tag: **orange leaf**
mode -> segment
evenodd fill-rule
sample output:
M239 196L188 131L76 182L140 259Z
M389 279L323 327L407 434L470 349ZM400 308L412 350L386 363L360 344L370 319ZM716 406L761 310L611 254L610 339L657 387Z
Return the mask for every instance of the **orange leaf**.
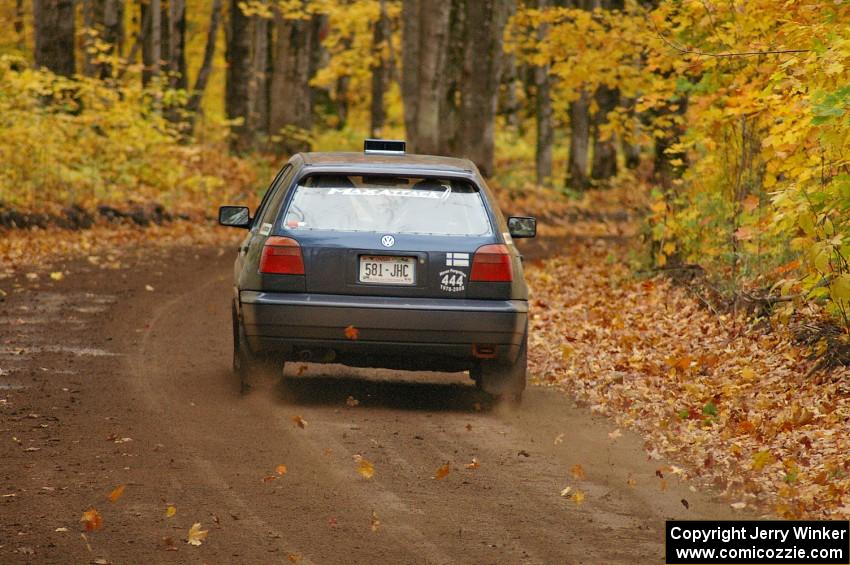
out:
M377 532L379 527L381 523L377 516L377 515L373 509L371 517L371 528L373 532Z
M359 337L359 329L349 324L344 330L344 334L347 339L352 340L357 340Z
M445 464L438 468L435 474L432 478L437 480L441 480L445 478L449 473L451 469L450 463L446 462Z
M102 516L96 509L92 508L83 513L80 521L84 524L86 531L94 531L102 527Z
M300 428L303 429L307 426L307 421L303 419L300 415L297 415L292 417L292 422Z
M473 458L471 462L465 465L466 470L467 469L476 469L480 467L480 464L477 458Z
M577 480L586 480L586 474L583 468L580 464L575 464L570 470L571 475Z
M284 464L280 464L275 469L278 475L285 475L287 472L287 468Z
M108 497L111 502L114 502L121 498L125 490L126 485L122 484L117 487L110 493Z

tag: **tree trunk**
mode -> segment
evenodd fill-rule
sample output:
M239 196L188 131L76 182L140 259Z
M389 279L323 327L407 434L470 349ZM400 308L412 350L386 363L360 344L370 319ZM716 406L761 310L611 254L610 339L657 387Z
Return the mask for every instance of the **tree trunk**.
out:
M124 3L120 0L84 0L83 5L83 16L85 31L83 46L84 74L104 79L112 75L112 65L108 62L101 60L104 55L110 56L122 53L124 38ZM95 52L97 38L110 46L106 52Z
M420 15L418 98L416 136L412 141L415 151L419 153L432 154L441 153L440 105L442 97L443 72L448 42L448 28L451 2L438 2L434 4L427 2L421 2Z
M603 139L602 129L608 124L608 113L616 108L619 100L619 89L609 87L603 84L599 86L595 94L597 109L593 121L592 130L594 142L593 159L591 169L591 178L595 180L606 180L615 176L617 172L617 158L615 141L612 134Z
M24 0L16 0L15 5L15 11L13 27L16 38L16 46L18 50L24 50L26 42L24 16Z
M146 86L152 78L159 75L162 54L161 50L162 46L162 19L161 4L160 0L140 0L141 12L141 18L143 22L149 21L150 25L146 27L143 37L142 50L143 69L142 74L142 83Z
M73 0L34 0L35 44L35 63L37 67L45 68L57 74L70 77L75 73L75 13Z
M269 93L267 73L269 66L269 35L270 29L269 20L260 16L253 16L253 54L250 98L252 102L250 126L252 131L256 133L268 134L269 112Z
M240 0L230 0L230 15L226 54L227 68L225 102L227 118L231 120L239 120L230 127L230 147L232 151L239 152L247 151L253 142L250 127L250 113L251 105L250 92L252 35L251 30L251 19L244 14L239 6Z
M402 66L401 91L404 108L404 120L406 137L412 149L417 138L417 128L419 108L419 98L420 67L419 63L420 29L420 15L421 5L426 0L403 0L402 7L402 22L403 26L402 41Z
M636 169L640 164L640 147L635 141L638 131L638 118L635 113L635 106L636 100L633 98L621 97L620 105L626 109L628 114L629 123L628 127L630 131L621 138L621 146L624 156L625 165L627 169Z
M683 125L673 122L665 130L665 136L655 138L654 170L653 177L655 181L663 190L665 194L671 192L675 180L680 178L686 166L687 156L685 152L670 153L669 149L678 143L685 129ZM666 107L659 111L659 115L670 114L684 116L687 110L688 100L687 96L683 96L679 99L669 103ZM682 161L682 165L673 165L674 160Z
M374 60L372 65L370 115L370 137L380 137L386 117L384 103L384 94L389 85L389 67L387 59L388 43L391 39L391 34L389 28L389 21L386 13L384 0L380 0L380 15L373 28L372 53Z
M503 64L502 81L505 87L504 98L500 111L504 116L507 127L519 133L521 126L521 118L520 111L521 107L518 94L520 88L519 68L515 54L505 54Z
M278 12L276 16L277 37L271 82L269 121L270 135L283 137L277 149L283 153L291 153L308 149L310 145L305 136L312 126L312 94L309 82L313 65L311 59L311 48L314 44L314 32L317 27L315 21L302 19L294 20L286 19Z
M206 88L214 59L216 42L221 19L222 4L222 0L213 0L209 26L202 64L199 70L187 107L188 111L192 113L192 130L194 128L204 92Z
M345 128L348 119L349 103L348 96L349 98L349 89L350 77L344 75L339 77L338 77L335 91L337 119L336 129L341 130Z
M449 16L447 49L440 82L441 96L439 112L439 141L440 153L455 155L462 153L463 136L461 131L463 106L462 105L467 59L468 38L466 32L466 8L467 0L451 0L451 7Z
M488 176L493 173L494 149L494 126L501 73L502 36L509 10L509 0L477 0L467 2L468 42L474 49L469 49L468 79L464 81L463 110L463 122L462 129L464 136L463 148L467 157L477 165L483 175ZM480 53L485 55L482 57L475 56Z
M589 97L586 91L581 91L578 99L570 103L569 107L570 127L570 141L569 156L567 166L567 186L575 190L585 190L590 184L587 176L590 120L589 115Z
M185 0L169 0L168 7L168 65L170 74L169 81L170 88L181 89L188 89L188 83L185 52L186 9Z
M534 67L535 96L536 138L536 146L535 159L537 184L541 186L549 186L552 176L553 130L550 86L549 65ZM548 8L549 0L537 0L537 9L543 9ZM541 26L538 36L539 41L543 40L548 30L546 26Z

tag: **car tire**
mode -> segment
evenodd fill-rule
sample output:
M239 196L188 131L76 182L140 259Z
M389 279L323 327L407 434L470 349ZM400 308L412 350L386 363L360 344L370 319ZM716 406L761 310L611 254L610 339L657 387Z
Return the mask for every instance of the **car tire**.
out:
M527 364L528 356L527 352L528 334L526 329L518 355L514 363L510 365L498 364L484 361L472 375L478 387L485 392L498 399L510 401L517 404L521 402L523 392L526 386L527 376Z
M257 378L271 377L282 374L282 364L268 357L254 354L251 350L246 338L243 324L239 318L234 303L232 310L233 343L232 370L239 380L241 394L243 394L250 390L252 381Z

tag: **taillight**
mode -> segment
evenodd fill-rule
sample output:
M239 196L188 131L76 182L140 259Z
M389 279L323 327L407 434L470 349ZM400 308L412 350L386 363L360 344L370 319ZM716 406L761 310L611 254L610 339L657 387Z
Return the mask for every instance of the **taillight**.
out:
M267 274L285 274L304 275L304 264L301 249L299 244L296 240L286 237L273 236L268 237L263 248L260 263L260 272Z
M470 277L470 281L479 282L509 282L513 280L513 275L511 259L507 246L503 244L492 244L480 247L474 254Z

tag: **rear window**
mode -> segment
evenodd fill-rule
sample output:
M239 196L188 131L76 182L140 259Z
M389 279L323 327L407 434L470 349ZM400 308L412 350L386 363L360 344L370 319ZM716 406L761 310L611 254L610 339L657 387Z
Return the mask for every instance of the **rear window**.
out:
M320 230L480 236L491 234L490 223L480 194L476 186L464 180L414 177L314 175L305 179L297 186L283 220L284 227L290 230Z

